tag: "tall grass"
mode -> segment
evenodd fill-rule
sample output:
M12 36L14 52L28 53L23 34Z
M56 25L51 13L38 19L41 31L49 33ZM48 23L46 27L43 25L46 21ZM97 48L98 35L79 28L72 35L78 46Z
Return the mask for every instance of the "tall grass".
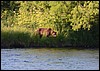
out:
M92 33L88 34L90 32L82 31L76 32L70 31L70 32L66 38L63 34L58 34L56 38L52 37L48 37L50 38L43 36L40 40L39 36L33 34L35 34L35 33L33 29L20 27L4 27L2 28L1 29L1 47L4 48L22 48L27 47L25 48L32 47L61 47L78 46L83 47L92 46L96 47L99 46L99 41L98 43L99 39L96 37L92 37L90 36L94 36L90 34Z
M39 36L35 35L35 34L34 30L20 27L3 27L1 30L1 46L4 48L14 48L19 47L17 48L30 47L45 47L56 46L57 45L56 40L56 38L48 37L50 38L43 36L40 40Z
M1 42L3 47L25 47L29 45L30 35L30 33L28 31L27 32L25 28L14 28L16 27L10 28L5 27L1 29Z

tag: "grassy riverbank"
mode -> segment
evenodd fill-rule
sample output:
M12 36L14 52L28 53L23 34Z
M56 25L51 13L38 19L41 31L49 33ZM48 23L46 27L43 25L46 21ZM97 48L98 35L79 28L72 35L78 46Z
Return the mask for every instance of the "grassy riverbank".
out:
M1 47L4 48L15 48L40 47L71 47L69 46L76 47L81 47L85 48L92 47L99 47L99 1L53 1L55 2L49 1L1 1ZM51 29L57 32L57 36L56 38L50 37L48 38L44 36L40 39L38 36L34 35L34 31L37 29L42 28L40 27L47 28L53 28Z
M90 47L94 47L94 48L99 46L99 40L92 40L96 37L91 37L93 38L89 37L92 35L86 35L86 34L83 36L80 35L82 34L79 35L80 32L71 32L68 37L64 37L63 34L57 35L57 37L55 38L51 37L47 38L48 37L42 37L41 39L37 36L34 35L34 31L31 29L24 28L18 27L17 28L13 27L11 29L11 27L9 28L5 27L1 29L1 47L4 48L18 48L33 47L72 47L70 46L79 47L87 48ZM86 33L85 31L84 33Z

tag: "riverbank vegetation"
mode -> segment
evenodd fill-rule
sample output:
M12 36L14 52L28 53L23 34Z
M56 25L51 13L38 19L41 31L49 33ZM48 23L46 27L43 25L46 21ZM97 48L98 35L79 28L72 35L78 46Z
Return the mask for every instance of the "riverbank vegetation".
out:
M1 47L4 48L13 48L34 47L67 47L71 46L82 47L95 47L93 48L99 47L99 1L1 1ZM37 29L41 27L47 28L51 28L58 33L56 38L52 37L45 37L45 36L40 39L38 36L34 35L36 30Z

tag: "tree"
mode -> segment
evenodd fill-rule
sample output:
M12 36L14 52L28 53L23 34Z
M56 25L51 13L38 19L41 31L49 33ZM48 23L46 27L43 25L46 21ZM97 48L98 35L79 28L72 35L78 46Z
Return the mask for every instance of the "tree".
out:
M83 4L83 8L80 2L77 3L77 7L76 5L71 12L72 16L72 18L70 19L72 23L71 24L73 30L77 30L78 32L78 29L82 29L81 28L90 30L90 29L93 24L90 23L95 20L95 15L98 15L99 13L99 2L95 1L84 1Z

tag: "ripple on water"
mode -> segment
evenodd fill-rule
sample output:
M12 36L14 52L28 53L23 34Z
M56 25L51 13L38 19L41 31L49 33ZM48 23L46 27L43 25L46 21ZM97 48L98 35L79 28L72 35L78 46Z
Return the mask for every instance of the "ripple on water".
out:
M58 49L57 48L53 48L47 49L49 48L42 48L44 49L40 48L42 49L2 49L1 52L1 69L4 70L98 70L99 68L99 51L97 50L76 50L72 49L72 50L62 48Z

